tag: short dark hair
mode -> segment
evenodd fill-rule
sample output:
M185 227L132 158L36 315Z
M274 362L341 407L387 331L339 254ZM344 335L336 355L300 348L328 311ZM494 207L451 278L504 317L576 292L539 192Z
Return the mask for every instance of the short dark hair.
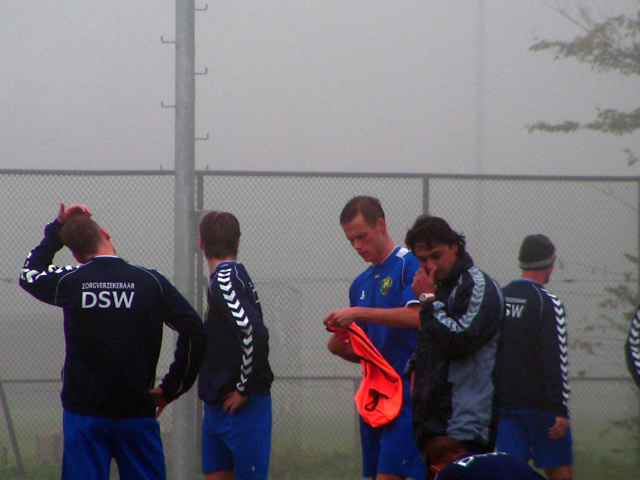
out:
M205 257L208 259L221 259L230 256L237 256L238 248L238 241L241 235L239 223L236 217L232 214L228 212L223 212L213 211L206 214L202 219L199 226L200 237L204 248Z
M343 225L353 220L358 214L362 214L365 221L368 225L374 227L376 224L379 218L385 219L385 215L380 202L377 198L369 196L356 196L347 202L342 211L340 217L340 224Z
M94 220L85 216L77 215L69 218L64 222L59 233L59 240L74 253L77 257L85 258L97 252L101 242L104 240L99 226Z
M453 438L446 436L440 436L429 439L426 444L423 459L425 467L428 470L431 465L445 465L449 463L459 456L467 452L467 450L463 443Z
M457 256L461 257L465 254L466 244L465 236L454 231L445 220L439 217L424 214L418 217L413 225L406 235L405 242L408 248L413 251L418 244L422 244L431 249L440 244L445 244L450 246L457 245Z

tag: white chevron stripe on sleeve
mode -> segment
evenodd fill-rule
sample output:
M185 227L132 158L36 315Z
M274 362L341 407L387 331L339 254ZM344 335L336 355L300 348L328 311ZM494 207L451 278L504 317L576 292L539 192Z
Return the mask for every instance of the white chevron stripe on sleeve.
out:
M236 385L236 389L240 392L244 392L252 371L253 353L253 328L247 315L233 287L233 281L232 279L233 269L226 268L219 271L217 275L217 281L229 311L234 318L236 324L242 333L241 338L241 347L244 353L242 357L242 363L240 366L240 378Z
M236 321L237 326L238 326L243 329L246 328L249 323L249 319L247 317L243 316L244 320L240 320L240 319Z
M238 311L240 304L239 300L236 299L236 301L232 303L228 301L227 304L229 308L233 310Z
M562 379L562 389L563 403L567 408L570 394L570 388L568 382L568 341L564 307L562 303L557 297L542 289L542 290L552 301L554 308L557 336L560 361L560 368Z
M242 347L243 350L247 356L251 356L253 352L253 346L249 346L251 347Z

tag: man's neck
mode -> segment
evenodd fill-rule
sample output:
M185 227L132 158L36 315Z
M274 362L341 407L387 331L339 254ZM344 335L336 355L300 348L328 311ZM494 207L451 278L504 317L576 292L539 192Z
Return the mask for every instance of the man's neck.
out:
M215 258L210 259L206 259L209 269L209 274L213 274L218 266L223 263L228 262L236 261L237 257L235 256L228 256L221 259Z
M96 252L87 256L83 263L87 263L94 258L102 256L117 256L115 249L112 245L101 245Z
M380 252L380 255L373 261L370 263L374 266L377 266L383 263L396 248L395 244L389 237L385 242L383 247Z
M524 270L522 273L522 279L533 281L541 285L545 284L547 280L545 271L541 270Z

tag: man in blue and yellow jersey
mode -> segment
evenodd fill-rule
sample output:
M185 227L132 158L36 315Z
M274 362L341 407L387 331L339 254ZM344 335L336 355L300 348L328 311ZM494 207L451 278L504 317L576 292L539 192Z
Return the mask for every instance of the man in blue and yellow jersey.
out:
M415 257L405 248L397 246L389 236L384 212L378 199L366 196L359 196L350 200L343 209L340 218L340 223L348 240L359 255L371 265L353 281L349 291L350 307L332 312L323 320L327 327L345 329L354 322L360 326L377 349L401 377L406 364L416 346L416 330L419 326L419 303L411 289L413 278L420 266ZM388 424L375 428L360 419L363 460L363 476L379 480L395 480L409 478L420 480L426 478L420 454L413 440L410 383L403 379L403 403L399 415ZM331 352L349 361L360 363L360 358L355 355L348 340L347 330L340 330L331 336L328 347Z

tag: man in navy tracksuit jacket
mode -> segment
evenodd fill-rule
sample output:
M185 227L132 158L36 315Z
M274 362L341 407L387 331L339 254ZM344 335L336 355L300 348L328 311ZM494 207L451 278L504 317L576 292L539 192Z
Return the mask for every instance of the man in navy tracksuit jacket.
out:
M210 274L207 302L208 306L205 323L208 340L208 348L199 378L198 387L199 397L205 402L202 432L202 468L206 479L227 480L258 480L268 478L271 441L272 411L270 388L274 377L269 364L269 332L263 320L262 310L256 289L244 266L236 261L240 238L240 225L232 213L215 211L206 213L200 224L200 246L204 251Z
M536 467L544 469L549 479L558 480L570 479L572 475L572 446L568 407L569 393L568 380L567 335L564 306L560 300L545 289L544 285L549 281L556 257L554 246L545 234L528 235L521 244L519 262L523 277L502 288L506 304L506 314L501 333L496 366L497 398L500 409L497 444L497 449L525 461L533 457Z
M417 272L413 282L413 290L422 305L420 313L421 326L418 331L417 346L405 372L413 377L413 424L416 443L422 451L431 438L445 435L462 442L467 450L475 454L493 451L495 435L494 394L493 373L499 332L504 312L504 305L501 290L494 280L476 267L465 249L465 238L453 230L442 218L424 215L418 218L407 234L405 241L423 267Z
M166 474L157 416L167 404L188 390L195 380L204 355L206 339L201 319L188 302L168 280L156 271L132 265L117 256L108 234L93 221L88 207L77 205L65 209L62 204L57 219L46 226L44 240L29 253L21 273L19 285L40 301L63 308L66 346L62 392L64 443L62 479L108 479L111 459L116 459L121 479L164 479ZM154 386L164 324L178 332L175 360L159 386ZM68 246L80 266L59 267L52 265L53 257L64 245Z

